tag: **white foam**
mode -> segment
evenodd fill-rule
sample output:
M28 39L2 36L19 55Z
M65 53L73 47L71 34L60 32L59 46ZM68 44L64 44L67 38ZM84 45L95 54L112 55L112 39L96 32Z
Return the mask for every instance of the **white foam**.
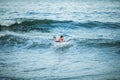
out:
M72 46L72 42L70 41L66 42L53 42L53 46L57 48L66 47L70 46L71 44Z

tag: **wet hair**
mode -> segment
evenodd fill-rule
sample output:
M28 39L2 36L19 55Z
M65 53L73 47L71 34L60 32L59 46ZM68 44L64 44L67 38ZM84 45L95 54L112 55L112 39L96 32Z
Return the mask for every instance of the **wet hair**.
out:
M63 38L62 34L60 37L61 38Z

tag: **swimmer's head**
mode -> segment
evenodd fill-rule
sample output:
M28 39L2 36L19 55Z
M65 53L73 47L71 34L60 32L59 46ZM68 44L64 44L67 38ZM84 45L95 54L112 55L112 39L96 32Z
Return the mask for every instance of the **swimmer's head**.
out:
M61 38L63 38L62 34L60 37Z

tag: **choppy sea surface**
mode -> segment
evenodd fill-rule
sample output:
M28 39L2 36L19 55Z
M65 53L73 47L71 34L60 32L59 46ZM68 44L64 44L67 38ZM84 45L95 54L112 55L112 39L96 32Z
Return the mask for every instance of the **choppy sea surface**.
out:
M0 79L3 80L120 80L120 0L0 0ZM51 40L54 35L58 39L60 35L64 35L65 43L56 43Z

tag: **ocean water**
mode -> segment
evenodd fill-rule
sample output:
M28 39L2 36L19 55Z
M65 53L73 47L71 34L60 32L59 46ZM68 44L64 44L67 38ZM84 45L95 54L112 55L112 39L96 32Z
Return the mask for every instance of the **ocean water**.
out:
M120 80L120 0L0 0L0 80ZM60 35L64 35L65 43L56 43L52 41L53 36L56 36L58 40Z

